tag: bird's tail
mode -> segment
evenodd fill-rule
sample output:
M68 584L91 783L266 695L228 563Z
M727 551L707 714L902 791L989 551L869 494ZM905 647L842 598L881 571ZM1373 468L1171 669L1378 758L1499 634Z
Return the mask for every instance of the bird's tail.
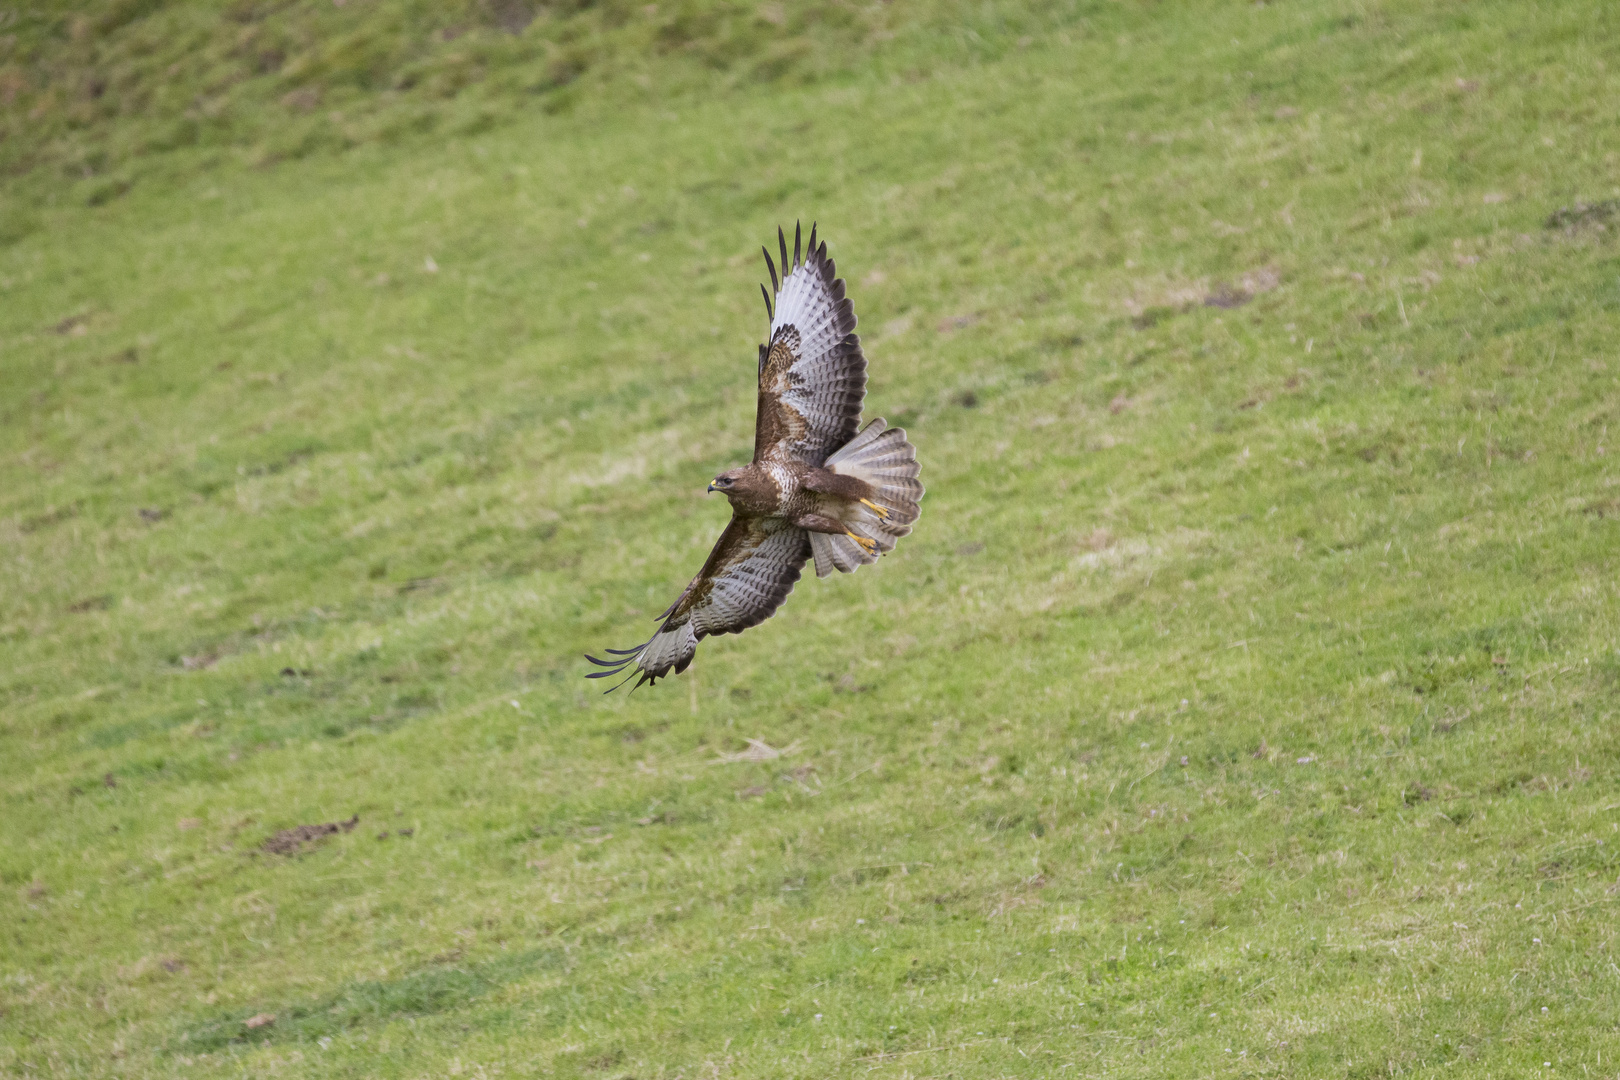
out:
M862 480L873 489L874 495L858 504L850 529L867 543L847 535L810 533L818 577L825 577L835 570L848 573L892 550L900 537L907 535L920 515L919 503L924 493L915 447L910 444L903 429L886 427L884 419L873 419L846 445L833 453L825 462L825 469Z

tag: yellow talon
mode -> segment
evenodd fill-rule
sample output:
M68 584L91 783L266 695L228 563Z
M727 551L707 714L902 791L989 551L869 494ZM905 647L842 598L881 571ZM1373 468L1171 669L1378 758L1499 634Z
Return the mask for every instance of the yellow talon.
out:
M846 535L860 546L865 553L869 555L876 555L877 545L875 541L865 537L857 535L852 532L846 531Z
M885 520L889 517L890 513L889 509L874 503L862 497L859 501L870 508L877 513L880 518Z

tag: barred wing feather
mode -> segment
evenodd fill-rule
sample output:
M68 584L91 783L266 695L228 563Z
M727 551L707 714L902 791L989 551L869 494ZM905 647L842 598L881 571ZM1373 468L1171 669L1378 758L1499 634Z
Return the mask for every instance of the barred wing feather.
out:
M661 616L663 623L650 641L630 649L608 651L610 658L586 657L603 670L589 674L589 678L607 678L631 669L629 677L640 675L635 687L685 670L693 658L698 642L705 636L740 632L769 618L790 592L811 552L807 532L774 519L732 518L703 567L677 601Z
M854 328L857 322L850 299L823 242L818 245L813 225L808 248L801 259L799 227L790 261L784 234L779 229L779 245L784 275L779 284L769 251L765 252L775 290L770 342L761 348L755 461L799 461L816 467L855 435L865 394L867 364Z

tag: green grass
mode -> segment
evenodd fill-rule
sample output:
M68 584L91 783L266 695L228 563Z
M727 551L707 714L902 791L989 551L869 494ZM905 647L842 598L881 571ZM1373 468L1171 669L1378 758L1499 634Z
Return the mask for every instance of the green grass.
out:
M568 112L584 101L659 103L683 95L760 84L806 84L879 68L915 76L935 67L990 57L1075 18L1075 4L1061 0L893 0L862 6L839 0L675 0L649 5L636 0L223 0L44 0L0 13L0 177L8 178L12 206L0 208L0 244L39 228L38 204L101 205L125 196L135 184L162 186L228 161L260 167L367 146L472 135L532 114Z
M153 157L152 176L111 200L43 200L0 260L0 1072L12 1076L1608 1076L1620 1071L1620 971L1613 953L1620 838L1620 450L1620 177L1616 14L1604 3L1209 3L1043 8L1044 31L975 52L938 26L820 81L740 82L647 101L610 80L558 112L514 107L485 132L370 141L277 164ZM702 485L750 450L761 241L796 218L818 219L854 295L873 372L867 411L908 427L930 488L918 530L876 568L800 587L771 622L703 645L688 674L637 694L595 695L581 651L635 640L696 569L727 513ZM284 856L260 850L277 830L359 816L359 825ZM791 753L737 761L751 738Z

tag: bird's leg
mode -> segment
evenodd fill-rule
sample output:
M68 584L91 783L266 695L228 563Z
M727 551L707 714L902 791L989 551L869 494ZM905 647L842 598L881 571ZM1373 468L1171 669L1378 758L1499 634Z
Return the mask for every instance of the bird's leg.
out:
M860 498L860 502L874 511L882 519L886 520L889 516L890 512L888 508L879 505L866 498Z
M846 527L844 523L828 516L815 513L805 513L792 520L792 524L807 531L831 534L840 534L846 532Z
M878 555L877 545L875 541L850 531L845 523L824 515L813 513L805 513L792 520L792 524L809 531L836 535L841 533L854 541L869 557Z

